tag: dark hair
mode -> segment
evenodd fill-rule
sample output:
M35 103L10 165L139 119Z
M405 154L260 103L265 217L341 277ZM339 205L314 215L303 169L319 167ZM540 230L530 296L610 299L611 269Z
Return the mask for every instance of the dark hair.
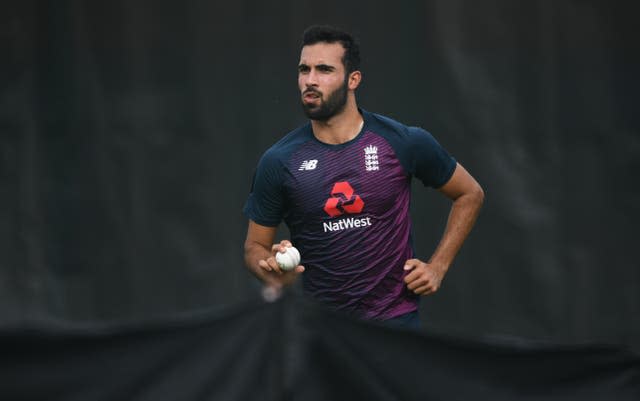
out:
M348 74L359 69L360 65L360 54L359 45L356 39L349 33L328 25L314 25L307 28L303 34L303 41L302 46L312 45L320 42L333 43L339 42L345 50L342 61Z

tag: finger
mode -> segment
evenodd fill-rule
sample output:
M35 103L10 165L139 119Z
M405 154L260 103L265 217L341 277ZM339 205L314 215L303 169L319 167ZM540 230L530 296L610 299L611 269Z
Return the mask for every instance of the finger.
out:
M282 240L280 243L272 245L272 253L280 252L282 253L286 252L286 248L291 247L292 247L292 243L290 241L286 240Z
M276 268L272 269L275 271L284 276L287 275L297 275L304 272L305 270L304 266L300 265L296 266L294 269L290 270L283 270L276 264Z
M417 294L422 295L432 295L438 292L440 287L438 284L431 282L424 286L419 286L413 291Z
M283 271L281 270L283 275L288 275L293 274L297 275L302 273L305 271L305 267L303 265L299 265L294 268L294 269L287 271Z
M409 283L414 281L417 279L418 275L418 273L414 271L409 272L404 278L405 283L409 284Z
M421 278L420 279L416 279L411 281L407 283L407 288L412 291L415 291L416 289L430 285L429 281Z
M416 294L420 295L424 295L435 291L435 287L431 281L427 279L422 280L417 280L407 285L407 288L412 291Z
M405 264L403 268L406 272L407 271L414 269L419 263L419 260L415 259L410 259L406 261Z
M274 256L267 258L266 261L270 268L270 271L273 271L274 273L283 274L284 272L280 267L275 258Z
M258 261L259 267L260 267L264 270L268 271L272 271L273 270L272 268L266 260L262 259Z
M271 272L277 273L281 273L281 271L279 267L275 261L275 258L271 257L267 259L259 261L259 266L265 270Z
M422 269L414 269L409 272L404 278L405 283L409 284L410 283L420 279L423 275L423 273Z
M414 293L418 295L427 295L433 292L430 286L426 285L427 286L421 286L412 291L414 292Z

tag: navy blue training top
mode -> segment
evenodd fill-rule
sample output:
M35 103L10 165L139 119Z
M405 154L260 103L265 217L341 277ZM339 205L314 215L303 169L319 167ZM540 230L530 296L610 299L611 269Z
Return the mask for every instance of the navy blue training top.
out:
M426 186L437 188L449 181L456 167L456 161L428 132L420 128L406 126L389 118L361 110L364 120L363 128L353 140L339 145L326 144L315 139L310 122L289 133L265 152L258 165L250 194L243 210L248 218L261 225L274 227L284 220L290 231L292 243L299 249L306 271L302 274L304 291L316 299L340 310L368 319L388 319L417 309L417 296L407 289L403 281L405 261L414 257L409 213L412 176L418 178Z

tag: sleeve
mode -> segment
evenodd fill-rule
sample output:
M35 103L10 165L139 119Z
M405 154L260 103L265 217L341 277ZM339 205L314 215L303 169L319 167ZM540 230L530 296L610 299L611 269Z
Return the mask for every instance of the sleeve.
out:
M422 181L425 186L439 188L448 182L456 168L457 162L436 140L430 133L421 128L411 127L409 130L409 138L411 153L411 172L414 176Z
M271 152L267 152L262 157L254 174L251 190L243 209L243 212L246 217L261 225L272 227L278 226L282 220L284 211L284 200L282 180L282 166L278 158L274 156Z

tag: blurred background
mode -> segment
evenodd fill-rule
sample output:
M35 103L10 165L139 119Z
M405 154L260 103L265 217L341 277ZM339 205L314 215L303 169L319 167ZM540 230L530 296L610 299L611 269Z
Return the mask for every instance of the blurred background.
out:
M119 322L160 318L194 310L229 307L260 297L260 285L243 267L242 254L247 221L241 212L259 156L278 138L306 121L299 106L296 73L302 31L310 24L327 23L352 31L361 41L363 82L357 94L360 107L429 130L482 184L487 196L481 217L437 295L421 299L423 330L473 338L525 339L575 344L593 342L621 344L640 349L640 264L637 257L640 192L640 119L638 112L640 56L634 11L618 3L592 0L467 2L463 0L278 2L242 1L167 1L117 0L105 2L25 0L1 3L0 22L0 325L13 326L44 320ZM420 257L429 258L443 230L450 204L436 192L415 182L412 208L416 246Z

